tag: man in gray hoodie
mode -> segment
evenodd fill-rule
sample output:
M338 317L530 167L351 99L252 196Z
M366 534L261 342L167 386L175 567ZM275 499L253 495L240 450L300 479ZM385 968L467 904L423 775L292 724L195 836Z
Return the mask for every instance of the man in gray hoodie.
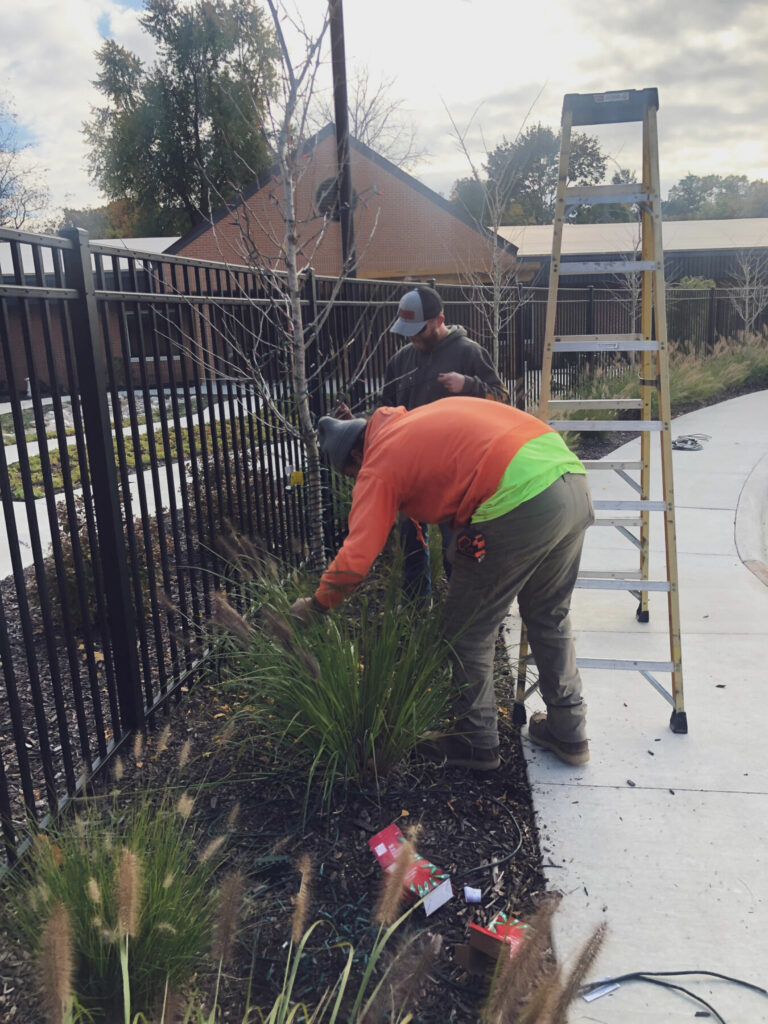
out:
M453 395L486 398L507 403L509 396L487 352L477 343L469 339L463 327L446 325L440 295L428 286L418 286L405 294L400 300L398 316L390 330L410 341L389 360L386 368L381 404L387 406L405 406L407 411ZM428 550L425 545L427 525L405 520L399 526L404 549L403 590L409 598L426 600L432 592ZM442 525L444 558L451 531ZM450 566L445 561L446 572L450 574Z

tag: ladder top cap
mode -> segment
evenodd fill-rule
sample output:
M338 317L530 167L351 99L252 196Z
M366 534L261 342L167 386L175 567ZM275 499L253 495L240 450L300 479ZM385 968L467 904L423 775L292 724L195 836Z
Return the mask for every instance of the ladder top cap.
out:
M658 91L655 87L639 90L627 90L586 94L566 94L563 103L563 115L570 112L573 125L584 125L618 123L634 121L642 121L649 108L659 109Z

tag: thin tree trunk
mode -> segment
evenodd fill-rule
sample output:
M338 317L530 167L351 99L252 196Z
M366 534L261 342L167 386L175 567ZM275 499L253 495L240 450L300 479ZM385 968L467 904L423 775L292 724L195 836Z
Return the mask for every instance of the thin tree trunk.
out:
M312 423L306 369L306 344L301 303L301 292L297 269L297 241L294 186L286 140L281 138L280 158L284 189L285 215L285 259L287 271L287 293L289 302L292 331L291 344L291 369L299 428L306 455L306 471L304 481L308 521L309 569L318 569L324 565L325 557L323 538L322 518L323 506L319 452L316 431Z

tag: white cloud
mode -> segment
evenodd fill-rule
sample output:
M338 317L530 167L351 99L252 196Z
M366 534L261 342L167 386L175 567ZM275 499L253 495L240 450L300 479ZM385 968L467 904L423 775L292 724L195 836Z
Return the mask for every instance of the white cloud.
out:
M389 0L385 11L365 0L345 0L344 20L347 63L367 66L373 79L394 76L393 95L403 99L431 156L413 172L432 187L447 194L454 179L468 173L451 136L446 105L462 130L475 114L471 139L477 155L517 133L535 99L530 119L558 126L564 93L657 86L660 93L659 131L662 184L666 189L686 173L737 173L768 178L768 83L764 55L768 47L768 21L762 0L647 0L639 5L605 5L605 0L583 0L581 6L554 0L525 5L498 0ZM152 59L151 43L139 27L135 0L29 0L4 6L0 90L13 95L20 120L36 137L34 157L49 169L49 182L58 203L78 206L102 201L86 178L87 152L79 129L99 97L91 84L97 73L94 52L102 42L97 27L107 17L112 36L147 61ZM609 151L621 165L639 169L639 151L628 138L611 141ZM296 9L313 31L326 9L326 0L296 0Z
M98 72L95 52L103 42L98 30L99 20L105 15L109 17L113 33L119 41L133 48L139 41L137 12L111 0L31 0L23 4L8 5L3 14L4 43L0 57L0 90L12 97L20 123L33 139L29 156L45 169L55 205L82 206L103 201L87 177L87 151L81 132L82 123L90 116L91 106L99 102L99 94L91 84Z

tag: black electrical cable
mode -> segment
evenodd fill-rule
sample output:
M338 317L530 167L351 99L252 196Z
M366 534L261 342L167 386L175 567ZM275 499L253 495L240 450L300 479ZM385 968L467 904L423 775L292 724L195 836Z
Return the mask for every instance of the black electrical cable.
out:
M677 437L672 442L671 447L676 450L697 451L703 449L702 441L706 441L710 439L710 435L704 434L691 434Z
M693 1000L706 1008L716 1019L721 1024L728 1024L725 1020L711 1004L706 1001L703 997L699 996L683 986L659 979L638 974L637 980L645 981L652 984L672 990L681 992Z
M686 988L663 979L672 977L691 976L695 975L715 978L739 985L763 995L768 996L768 990L747 981L717 972L705 970L683 970L679 971L661 971L657 972L643 971L630 972L623 975L603 979L582 986L580 990L582 996L605 985L634 980L643 981L683 993L706 1008L722 1024L726 1024L725 1020L712 1005L700 996Z
M696 975L711 977L730 982L750 989L760 994L768 996L768 990L747 981L714 971L692 969L690 970L664 971L637 971L591 983L582 986L582 990L589 990L610 982L620 983L625 980L632 980L639 976L646 977L678 977Z
M503 857L485 864L478 865L463 872L456 876L457 881L477 872L500 866L513 858L517 853L521 847L523 842L523 833L513 813L505 804L493 797L487 798L504 809L511 819L518 833L518 841L516 847L508 854Z

